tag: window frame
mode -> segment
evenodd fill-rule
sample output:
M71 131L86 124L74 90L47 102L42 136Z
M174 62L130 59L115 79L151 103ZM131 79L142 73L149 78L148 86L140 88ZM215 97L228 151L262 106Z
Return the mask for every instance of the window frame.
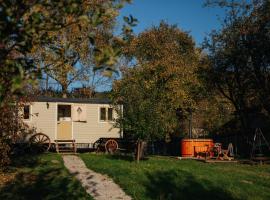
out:
M107 120L107 111L106 107L99 107L99 121L102 122L106 122ZM105 109L105 119L103 119L105 120L101 119L102 114L101 110L104 109Z
M61 104L57 104L57 110L56 115L57 119L56 117L57 121L57 122L61 122L63 120L60 120L59 111L59 107L63 106L64 107L70 107L70 116L69 117L65 117L65 116L61 118L69 118L71 119L67 121L72 121L72 105L70 104L65 104L59 103Z
M107 121L112 122L110 121L114 121L114 112L112 107L109 107L105 110L107 110L106 114L107 112ZM111 119L109 119L109 111L111 108Z
M114 109L112 107L106 106L99 106L98 109L98 121L101 123L109 123L114 121ZM105 120L101 120L101 109L104 108L105 110ZM108 116L109 110L110 109L112 109L112 119L110 120L108 119L109 115Z
M22 112L22 118L24 122L30 122L32 119L32 106L29 104L25 104L27 105L23 105ZM25 118L25 108L26 106L29 107L29 117L27 118Z

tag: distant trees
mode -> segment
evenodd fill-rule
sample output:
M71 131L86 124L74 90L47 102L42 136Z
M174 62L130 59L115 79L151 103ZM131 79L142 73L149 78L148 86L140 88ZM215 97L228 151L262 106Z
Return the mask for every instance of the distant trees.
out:
M269 25L270 19L270 2L265 0L253 1L249 2L227 1L209 1L210 5L216 5L228 8L221 31L212 31L208 41L206 41L205 46L209 52L210 68L207 72L210 87L214 87L226 98L233 104L237 115L241 121L243 127L246 130L250 128L251 122L254 118L250 114L263 113L269 116L270 112L270 51L270 29Z
M176 114L176 109L182 109L184 113L187 108L192 108L195 104L192 97L192 92L198 83L195 71L197 70L200 55L200 51L196 48L192 39L187 33L180 30L175 26L169 25L162 21L159 26L153 27L143 32L133 39L125 52L135 64L132 68L126 68L123 72L123 78L115 83L113 89L113 98L115 104L123 104L123 115L119 122L123 129L127 132L132 134L134 138L143 141L152 140L158 138L165 138L165 135L169 135L174 133L179 125L179 120Z

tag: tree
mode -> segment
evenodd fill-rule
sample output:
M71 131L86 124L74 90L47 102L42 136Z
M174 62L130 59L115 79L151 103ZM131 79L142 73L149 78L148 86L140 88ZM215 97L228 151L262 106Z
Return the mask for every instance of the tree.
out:
M17 101L18 97L22 96L23 90L27 85L32 84L39 73L39 71L33 64L33 60L28 55L35 44L45 42L47 41L47 31L54 29L55 30L69 25L65 21L66 17L69 15L79 16L83 14L79 8L75 9L71 3L80 3L73 1L67 1L64 6L59 2L33 1L1 0L0 3L0 110L2 114L0 118L0 123L1 127L0 136L1 152L0 150L1 166L9 163L10 144L12 140L12 137L22 129L21 122L16 115L17 110L11 102Z
M132 134L134 138L140 141L146 141L153 140L157 138L164 138L166 135L174 133L179 123L176 113L177 109L185 110L194 106L194 102L192 98L192 88L196 87L197 83L197 78L195 72L198 63L200 52L196 47L191 37L186 33L180 30L175 26L169 25L162 21L159 26L150 28L137 36L139 37L134 37L126 51L126 55L129 56L132 62L136 61L135 66L124 70L122 79L114 83L113 92L113 97L115 105L123 104L124 109L122 117L120 117L119 124L125 131ZM121 109L117 112L121 115Z
M229 8L224 20L223 25L221 30L212 32L207 42L206 40L206 47L209 53L209 58L211 62L211 67L207 72L210 85L215 87L218 91L234 105L237 115L241 121L244 130L248 132L253 119L252 115L258 113L265 113L270 114L269 105L270 73L269 69L270 61L269 49L270 49L269 31L270 11L270 2L265 0L248 2L238 1L226 1L210 1L211 6L213 2L220 6Z
M36 80L41 74L41 69L35 65L34 58L32 52L36 47L40 47L52 42L52 33L66 29L76 24L84 24L91 23L96 25L96 27L106 22L109 13L114 11L109 7L103 8L99 2L110 2L115 5L121 6L125 1L119 0L72 0L60 1L38 0L0 0L0 110L3 115L0 116L0 123L1 127L0 134L0 149L5 149L5 151L0 150L0 157L9 159L9 153L7 145L10 147L10 142L13 134L19 133L22 128L20 118L16 117L17 108L13 109L14 105L12 102L16 102L27 93L25 88L30 88L35 86ZM99 65L106 64L116 54L106 52L108 48L100 48L97 55L99 59ZM92 2L96 2L97 6L93 11ZM11 114L5 115L6 110L11 111ZM1 163L8 163L8 160L5 161L1 160Z
M50 42L39 47L33 52L36 57L37 63L42 67L44 73L54 80L58 82L62 89L63 96L67 96L69 86L76 81L87 83L91 83L91 87L93 87L93 83L97 80L97 75L101 74L95 71L111 72L116 71L114 67L119 54L119 50L118 46L119 42L123 42L122 38L114 36L113 31L114 26L116 23L116 17L118 16L122 1L90 1L85 6L90 9L87 12L88 15L92 15L92 13L98 13L102 12L100 18L89 20L82 20L60 30L50 32Z
M234 114L235 110L234 107L230 101L222 95L220 93L214 86L214 82L210 81L211 77L211 61L208 55L204 52L201 56L199 66L196 72L199 81L199 85L193 93L193 98L196 102L196 107L193 113L193 118L192 127L196 129L197 128L202 131L199 136L204 136L208 135L216 134L219 129L225 124L234 118Z
M1 0L0 18L1 22L1 44L0 53L1 57L0 62L1 67L0 96L1 103L8 93L18 94L22 92L20 90L25 85L34 80L39 71L33 64L33 60L28 55L34 45L48 42L48 31L53 30L59 30L65 26L67 26L73 22L67 23L66 21L67 17L74 16L74 20L78 20L80 16L83 16L83 12L77 5L82 2L80 1L52 2L48 3L45 1L18 1L14 0L10 1Z

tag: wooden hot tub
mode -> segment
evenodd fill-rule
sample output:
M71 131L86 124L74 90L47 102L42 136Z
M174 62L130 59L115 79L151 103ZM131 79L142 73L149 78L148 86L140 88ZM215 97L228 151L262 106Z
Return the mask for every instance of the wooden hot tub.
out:
M209 148L207 147L213 147L214 145L214 143L212 139L182 139L181 144L181 151L182 157L194 157L195 155L195 151L205 151Z

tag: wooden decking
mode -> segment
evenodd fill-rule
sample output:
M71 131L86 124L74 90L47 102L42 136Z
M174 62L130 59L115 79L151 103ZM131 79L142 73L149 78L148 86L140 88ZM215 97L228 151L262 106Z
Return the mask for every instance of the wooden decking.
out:
M205 160L204 158L204 162L207 163L238 163L238 160L223 160L211 159L207 159Z

